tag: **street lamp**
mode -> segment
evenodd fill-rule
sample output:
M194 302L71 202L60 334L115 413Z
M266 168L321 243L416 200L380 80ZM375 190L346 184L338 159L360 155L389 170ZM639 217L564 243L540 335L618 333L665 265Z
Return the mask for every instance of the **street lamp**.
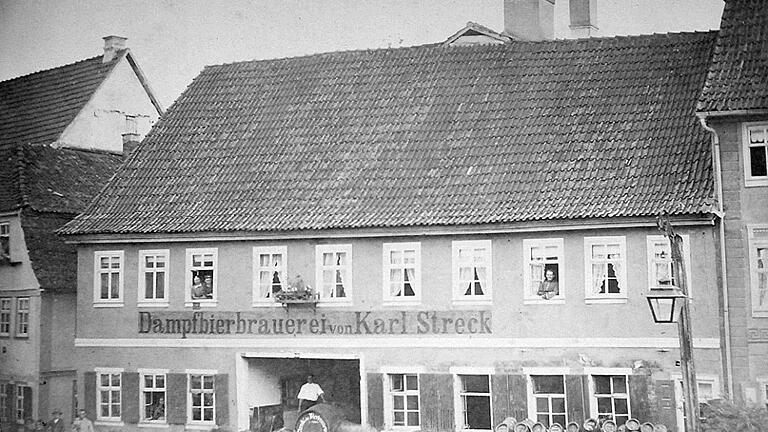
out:
M672 289L654 291L646 296L652 315L653 319L655 323L671 323L678 322L682 309L684 303L687 297L678 291Z

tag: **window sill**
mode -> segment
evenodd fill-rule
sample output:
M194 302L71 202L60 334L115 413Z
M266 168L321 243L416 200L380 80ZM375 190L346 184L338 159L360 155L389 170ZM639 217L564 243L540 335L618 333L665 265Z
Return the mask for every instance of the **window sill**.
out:
M752 311L752 317L755 318L768 318L768 311Z
M281 307L282 305L283 304L275 301L270 300L268 301L264 301L252 302L252 307L269 308L274 308Z
M191 424L189 423L185 425L185 429L190 430L195 430L208 431L213 430L217 428L217 425L214 423L197 423Z
M109 303L103 302L94 302L93 305L94 308L120 308L124 307L124 303L122 301L120 302Z
M200 301L196 302L192 301L185 301L185 307L194 308L196 304L200 307L203 308L210 308L217 307L218 305L218 301L216 300L208 300L206 301Z
M627 303L628 299L625 297L594 297L590 298L585 298L585 304L622 304Z
M745 182L745 187L759 187L768 186L768 178L756 178L754 179L746 179Z
M167 302L156 302L140 301L137 303L137 307L142 308L166 308L170 306L170 303L166 301Z
M421 306L421 299L414 300L410 299L406 300L397 300L387 299L382 302L382 306L387 307L417 306Z
M329 308L336 307L352 307L354 303L350 300L346 301L322 301L322 300L317 303L317 307Z
M119 427L126 426L124 422L120 420L107 420L101 419L103 420L97 420L93 422L94 425L99 426L109 426L113 427L117 426Z
M467 306L492 306L492 299L488 297L487 298L477 299L471 299L459 298L461 299L454 298L452 301L452 306L456 307Z
M524 299L524 305L561 305L565 304L565 297L554 297L548 300L540 297L537 298L530 298Z
M143 428L150 428L167 429L170 427L169 424L163 422L163 423L157 422L159 423L147 422L139 422L136 427Z
M16 339L29 339L29 334L15 334L14 337Z

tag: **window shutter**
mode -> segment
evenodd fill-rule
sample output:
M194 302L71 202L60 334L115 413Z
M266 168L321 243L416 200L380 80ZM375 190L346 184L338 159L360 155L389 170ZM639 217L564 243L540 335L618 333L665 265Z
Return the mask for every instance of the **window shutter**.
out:
M32 408L32 388L29 386L23 386L23 403L24 417L25 419L33 417Z
M369 425L379 430L383 429L383 399L384 395L383 386L383 375L378 373L367 373L367 380L368 402L368 421Z
M229 405L228 380L228 374L217 374L215 377L214 389L215 393L215 414L216 424L220 426L225 426L229 424Z
M492 424L494 427L506 418L506 417L511 416L510 397L507 375L491 375L491 389L493 413Z
M508 375L508 387L511 411L509 415L514 417L519 421L528 417L527 402L527 380L525 376L521 375Z
M648 385L648 376L644 375L631 375L628 377L629 387L631 416L637 419L649 419L651 416L651 409L649 404Z
M671 428L676 424L676 408L674 392L674 382L670 380L655 380L656 404L656 418L645 420L637 418L642 421L650 421L654 423L661 423Z
M172 373L167 375L167 391L166 408L167 410L166 417L169 424L186 424L187 420L187 374L176 374Z
M93 419L97 418L97 409L96 405L97 397L96 391L97 378L95 372L84 372L84 379L83 406L89 419Z
M453 390L453 376L449 374L420 374L420 378L421 428L424 431L441 431L454 429Z
M6 387L6 407L7 419L11 422L15 421L15 407L14 403L15 399L15 387L13 383L8 383Z
M139 422L139 373L122 372L121 377L121 419L126 423L135 424Z
M583 375L567 375L565 378L568 422L575 422L582 424L584 420L590 417L589 412L589 398L587 381L588 377Z

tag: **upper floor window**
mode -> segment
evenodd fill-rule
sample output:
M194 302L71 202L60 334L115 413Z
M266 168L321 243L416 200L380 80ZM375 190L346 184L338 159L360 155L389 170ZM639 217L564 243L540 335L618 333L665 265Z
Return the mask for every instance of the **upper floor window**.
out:
M199 372L190 372L188 376L188 387L189 409L188 413L191 423L211 423L215 422L215 373Z
M351 245L318 245L316 248L316 286L322 301L347 302L351 296Z
M754 317L768 317L768 225L748 226L749 263L751 284L751 293L752 313Z
M452 248L454 299L460 301L484 300L491 298L491 284L492 279L491 268L491 240L475 240L473 241L452 241Z
M16 328L16 337L25 337L29 335L29 324L30 302L30 298L25 297L23 298L18 298L17 301Z
M553 239L529 239L523 240L524 258L524 266L525 302L530 303L535 303L562 302L564 295L562 284L563 262L563 239L558 237Z
M11 322L12 310L12 299L8 298L0 299L0 336L6 336L10 335Z
M587 301L597 301L615 299L625 300L627 296L626 261L626 248L625 237L585 237L585 275L586 297Z
M275 294L286 288L287 280L287 246L273 246L271 247L253 247L253 267L254 271L253 284L253 303L274 304Z
M679 287L678 283L675 279L674 263L672 259L670 242L668 238L662 235L652 235L647 237L647 244L649 284L649 289L663 289ZM683 257L683 261L687 270L686 286L690 295L691 284L689 283L691 269L688 257L689 243L689 237L684 234L682 247Z
M94 306L115 305L122 305L123 301L123 269L124 255L123 251L96 251L94 257Z
M125 118L125 133L128 134L137 134L138 132L138 121L136 116L130 115L126 115Z
M421 269L420 243L383 243L383 271L384 297L385 301L399 302L406 301L419 301L421 297Z
M139 252L139 275L138 280L139 306L156 305L168 305L168 272L169 250L143 250Z
M96 369L97 379L97 419L107 421L121 421L121 412L122 388L121 377L122 369Z
M768 186L768 124L747 124L744 128L744 134L743 155L745 170L745 182L746 186Z
M186 249L186 285L188 288L186 291L186 304L189 305L194 302L202 305L214 305L217 298L217 249L212 248L208 249Z
M0 262L5 261L10 261L10 227L9 223L5 222L0 222Z

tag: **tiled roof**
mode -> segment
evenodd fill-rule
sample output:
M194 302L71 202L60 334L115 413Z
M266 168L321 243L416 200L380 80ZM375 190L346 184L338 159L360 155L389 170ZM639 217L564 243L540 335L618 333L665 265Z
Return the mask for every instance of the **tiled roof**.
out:
M23 209L21 217L21 221L24 233L24 238L32 267L41 289L51 292L76 292L77 256L75 245L65 243L60 237L56 235L56 231L72 218L72 215L66 215L58 213L39 212L29 209Z
M207 67L172 106L88 210L60 231L66 234L117 233L245 232L370 227L436 226L611 217L707 213L714 199L709 138L694 116L696 100L705 77L716 33L676 34L470 46L432 46L332 53L285 59L246 62Z
M71 64L38 72L9 80L0 82L0 145L11 143L50 143L56 141L64 130L72 121L90 99L94 92L108 75L113 66L126 54L127 49L118 52L110 62L102 63L102 55Z
M709 72L697 106L698 111L709 112L764 109L768 109L768 0L726 0L720 30Z
M110 179L124 159L121 155L53 147L45 145L16 144L12 145L0 146L0 163L9 169L0 170L0 211L10 211L26 207L42 212L64 213L72 215L83 211L94 197Z

